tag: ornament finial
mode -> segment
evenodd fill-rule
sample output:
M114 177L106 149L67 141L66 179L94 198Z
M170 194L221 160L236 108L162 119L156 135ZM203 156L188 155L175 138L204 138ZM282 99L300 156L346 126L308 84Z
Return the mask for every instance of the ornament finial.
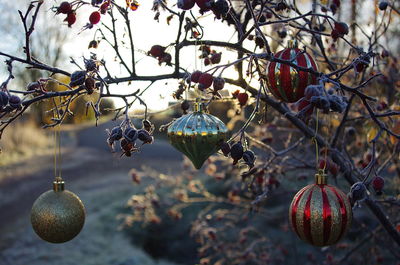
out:
M194 112L202 112L203 110L203 102L202 104L201 99L196 99L196 102L194 104Z
M326 185L327 183L327 176L324 171L323 169L319 169L317 174L315 174L315 184L319 185L323 184L321 185Z
M298 48L298 44L297 40L288 40L287 47L288 48Z
M62 178L58 176L58 178L57 176L53 182L53 189L55 192L64 191L65 185L65 184Z

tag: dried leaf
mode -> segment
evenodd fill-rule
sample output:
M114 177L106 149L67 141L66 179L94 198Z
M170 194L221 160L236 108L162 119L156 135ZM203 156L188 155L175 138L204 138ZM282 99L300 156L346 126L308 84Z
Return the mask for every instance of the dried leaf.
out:
M367 141L370 142L376 137L378 133L378 129L375 127L371 127L367 134Z

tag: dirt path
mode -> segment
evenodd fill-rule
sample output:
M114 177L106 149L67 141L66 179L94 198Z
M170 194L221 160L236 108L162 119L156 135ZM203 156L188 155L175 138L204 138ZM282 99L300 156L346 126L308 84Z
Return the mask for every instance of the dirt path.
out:
M63 174L66 184L66 188L76 193L84 202L87 212L87 217L84 228L80 235L70 242L59 245L50 244L42 241L34 233L30 225L30 209L35 199L43 192L50 189L53 176L53 157L49 156L37 157L11 167L2 167L0 176L0 265L17 264L45 265L50 264L71 265L82 264L86 265L95 264L129 265L134 264L142 265L151 264L171 264L164 261L155 261L142 250L132 246L122 233L117 230L119 222L116 218L117 213L125 204L129 197L140 189L131 182L128 172L131 168L139 168L143 165L149 166L165 172L179 170L181 157L169 144L163 141L156 141L153 145L145 146L140 154L133 158L119 158L119 155L111 154L104 143L104 135L101 134L102 128L90 128L67 136L74 138L73 144L80 147L64 149Z

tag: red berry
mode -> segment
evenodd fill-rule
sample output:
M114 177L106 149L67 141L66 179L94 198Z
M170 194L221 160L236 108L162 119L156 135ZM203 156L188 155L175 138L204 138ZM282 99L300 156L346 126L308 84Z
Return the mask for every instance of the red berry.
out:
M330 7L332 14L335 15L338 8L336 4L331 4Z
M109 2L105 2L100 6L100 10L101 14L105 14L107 11L109 7Z
M184 100L181 104L181 108L186 114L186 111L190 108L190 104L188 100Z
M159 45L153 45L148 53L150 55L154 57L160 57L164 54L165 50L165 47L163 47Z
M232 96L235 100L237 98L240 92L240 90L236 90L236 91L232 93Z
M212 54L211 58L211 62L212 64L216 64L220 63L221 59L221 54L223 53L219 52L221 53L216 53Z
M190 79L191 77L191 82L198 83L199 81L199 79L202 74L202 72L197 70L198 71L195 71L192 73Z
M319 162L319 168L322 169L330 169L330 161L327 159L320 159Z
M255 167L254 166L254 163L256 158L254 152L250 151L252 150L248 150L243 153L243 159L246 164L251 168Z
M166 65L171 66L172 64L171 65L172 58L171 54L167 53L164 53L163 55L158 58L159 62L159 65L161 65L161 63L166 63Z
M230 143L224 142L222 144L221 142L220 148L224 155L227 156L228 156L229 152L230 154L231 149L230 145L228 144Z
M66 21L68 23L68 27L71 27L76 21L76 14L74 12L70 12L70 14L69 12L65 20L63 21Z
M237 96L240 106L242 106L246 105L246 104L248 100L248 94L246 93L239 93Z
M221 77L216 77L215 79L214 77L213 83L213 87L215 91L221 90L223 89L225 84L225 80Z
M304 94L306 99L309 100L310 100L312 96L320 96L322 93L322 91L319 86L314 85L310 85L306 87Z
M331 33L331 36L334 41L336 41L340 36L339 32L335 29L333 29Z
M212 85L213 81L213 76L211 74L207 73L202 73L199 78L198 80L199 84L199 89L202 90L203 90L210 87Z
M138 139L142 141L144 145L145 144L150 144L152 143L154 139L152 135L147 131L143 129L140 129L138 132Z
M18 109L16 108L20 107L21 103L21 99L17 96L15 95L11 95L9 98L9 102L8 102L11 108L12 107L14 109Z
M382 101L378 104L377 109L378 111L382 111L386 109L388 106L386 102Z
M178 0L177 4L178 8L185 10L189 10L194 6L195 2L195 0Z
M383 11L387 9L388 5L388 2L386 1L381 1L379 4L379 9Z
M381 55L382 58L385 58L389 56L389 52L385 49L383 49Z
M341 1L339 0L333 0L332 3L334 4L338 7L340 7L341 3Z
M359 72L359 73L363 71L366 67L367 65L362 62L358 62L360 63L357 63L355 67L357 72Z
M372 184L373 188L377 194L380 194L381 193L384 186L384 182L385 182L383 178L379 176L375 176L372 181Z
M57 9L57 11L58 13L67 14L71 12L72 8L70 4L70 3L65 1L64 3L63 1Z
M211 62L210 58L206 57L204 60L204 65L207 66L211 64Z
M212 1L210 0L195 0L195 1L197 5L202 11L206 11L210 10L212 6L211 7Z
M96 11L94 11L94 13L93 11L89 17L89 21L92 25L96 24L100 22L101 15L100 12Z
M29 91L33 91L40 90L41 86L39 82L32 82L28 84L26 88L28 92Z
M339 168L339 166L335 163L334 162L330 163L330 165L329 170L332 175L335 176L338 174Z
M287 5L283 2L279 2L275 8L276 11L282 11L286 9L287 7Z
M233 160L233 165L235 165L242 157L244 152L243 147L241 142L237 142L231 146L231 157L234 161Z
M335 30L337 30L339 34L343 35L347 35L349 32L349 28L347 24L343 22L335 22L334 26Z
M262 185L264 181L264 177L262 176L257 176L256 179L256 181L258 185Z

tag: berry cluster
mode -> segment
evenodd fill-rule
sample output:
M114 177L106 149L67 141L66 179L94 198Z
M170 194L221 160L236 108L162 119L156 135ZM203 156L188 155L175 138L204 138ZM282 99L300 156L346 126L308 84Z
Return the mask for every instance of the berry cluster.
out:
M221 143L220 148L220 149L225 156L228 156L230 153L230 156L233 160L233 165L236 165L241 158L245 164L251 168L253 168L255 163L256 157L253 151L249 150L244 151L243 144L239 141L231 145L229 143L225 142Z
M200 59L204 59L204 65L207 66L211 64L216 64L220 63L222 54L221 52L217 53L215 50L211 50L210 46L204 45L199 48L199 50L202 52L200 56L199 57Z
M335 177L336 177L339 171L339 166L334 162L330 159L328 158L324 158L319 160L319 169L323 169L324 171L328 171Z
M209 88L213 85L213 87L210 93L214 96L221 98L221 96L218 91L219 91L223 89L225 85L225 81L222 77L218 76L219 77L214 77L209 73L196 70L190 76L187 81L190 83L191 82L198 84L197 87L199 90L204 91Z
M245 106L247 103L249 98L248 94L244 92L240 92L240 90L236 90L236 91L232 93L232 97L235 99L237 99L240 106L241 107Z
M18 96L9 94L9 93L4 91L0 91L0 112L10 112L19 109L21 109L22 102L20 98Z
M142 143L142 145L147 144L151 144L154 140L152 134L154 127L148 120L142 120L142 129L136 129L134 125L128 120L121 123L121 125L117 126L110 130L107 130L108 135L107 142L110 147L114 150L114 145L116 141L120 141L120 145L122 152L121 156L124 155L130 157L132 153L136 152L140 149L136 145L136 140L140 140Z
M98 63L96 60L90 59L89 60L85 59L85 66L86 70L82 70L76 71L71 74L69 86L73 88L74 87L81 87L86 90L88 94L92 94L100 85L100 83L95 81L95 74L97 73L98 69Z
M73 10L73 8L71 4L69 2L65 1L60 4L60 5L56 10L56 14L65 14L67 15L65 19L63 20L66 21L68 23L68 27L71 27L76 21L76 10Z
M254 175L255 181L254 181L256 185L261 186L265 185L269 190L275 189L279 187L280 186L280 182L275 176L275 174L269 174L268 178L264 169L262 169L260 170L255 172Z
M298 116L304 119L308 119L312 115L314 108L322 109L324 113L328 113L331 109L331 111L340 113L344 111L347 105L347 100L345 97L336 95L333 90L325 91L321 85L308 85L305 90L305 96L296 103L298 112Z
M77 10L80 6L79 2L74 2L70 3L66 1L64 1L59 6L55 8L56 14L66 14L67 16L64 21L66 21L68 25L68 27L71 27L76 21L76 14ZM87 28L92 28L93 26L94 25L99 23L101 18L101 14L106 14L108 9L110 8L111 0L92 0L92 5L99 8L98 11L95 11L90 14L88 19L89 23L84 27Z
M367 187L370 183L375 192L375 194L379 196L383 194L383 190L385 181L382 177L378 176L374 176L372 180L366 185L362 182L357 182L353 184L350 190L349 197L353 205L357 202L361 202L367 198Z
M169 66L171 66L172 57L170 53L165 52L166 49L167 48L159 45L153 45L147 54L153 57L158 59L160 66L163 62L164 63Z
M227 1L225 0L215 0L217 1L211 0L178 0L177 3L178 8L185 10L190 10L194 7L195 3L200 9L200 13L202 14L211 10L214 14L217 19L220 19L225 17L229 11L230 7Z

